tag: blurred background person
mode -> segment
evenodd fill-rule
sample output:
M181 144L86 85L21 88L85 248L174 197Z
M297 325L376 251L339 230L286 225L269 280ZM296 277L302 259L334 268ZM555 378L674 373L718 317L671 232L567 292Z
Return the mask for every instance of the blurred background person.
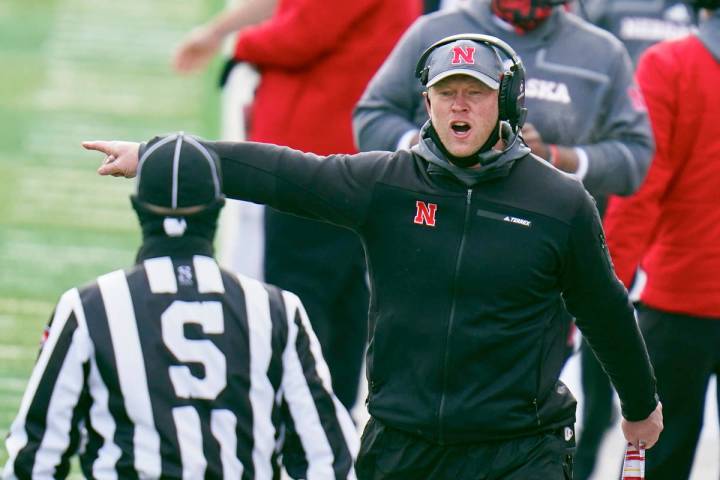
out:
M647 178L640 190L631 198L612 198L605 221L607 240L618 277L629 287L638 265L647 273L647 282L640 299L639 321L654 367L667 421L661 439L646 460L646 479L688 479L702 427L707 387L711 376L720 374L720 267L720 200L717 187L720 181L720 0L697 0L690 3L705 8L706 20L700 24L699 34L651 46L640 59L637 75L650 115L657 145L657 150Z
M697 16L695 10L688 6L686 2L678 0L582 0L582 6L576 1L576 11L581 14L587 14L588 20L618 37L625 45L635 65L643 51L655 43L660 41L682 37L696 30Z
M271 17L277 5L277 0L238 0L229 2L228 9L206 23L191 30L175 49L172 62L176 72L183 74L195 72L207 66L221 49L226 57L231 54L230 35L245 27L257 24ZM222 264L233 270L257 279L263 280L264 236L264 207L248 202L229 200L221 216L219 224L219 259ZM221 99L221 138L234 141L247 140L248 115L260 77L256 68L250 63L227 60L220 75ZM242 242L236 242L237 235L242 238Z
M321 0L280 0L271 19L239 30L234 46L233 59L254 64L261 76L249 119L249 140L272 143L322 155L333 153L355 153L350 119L352 109L370 79L403 32L420 13L422 6L420 0L366 0L329 4ZM357 397L362 358L367 334L368 294L363 251L357 236L349 231L267 209L265 216L265 252L264 275L266 280L299 295L307 309L331 370L334 390L345 406L351 409ZM181 47L175 65L185 65ZM231 14L221 14L217 22L223 22ZM210 26L205 32L224 31Z
M685 3L677 0L582 0L581 4L579 0L574 5L576 11L598 26L614 34L624 43L634 64L648 47L659 41L681 37L694 31L697 18L695 10ZM616 414L614 406L614 393L607 376L584 340L580 346L581 383L585 400L582 431L584 432L578 442L574 476L579 480L589 478L594 469L596 458L606 431L613 425ZM634 299L642 286L644 277L640 275L631 292Z

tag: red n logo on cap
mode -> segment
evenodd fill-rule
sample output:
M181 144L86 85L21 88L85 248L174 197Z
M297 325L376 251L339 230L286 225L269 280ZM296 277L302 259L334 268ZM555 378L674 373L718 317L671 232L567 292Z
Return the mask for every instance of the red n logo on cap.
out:
M475 64L474 54L475 52L475 47L464 47L453 47L453 52L452 65L458 65L463 63L468 64Z
M433 227L435 226L435 216L437 208L437 204L431 203L426 204L425 202L420 201L416 201L416 215L414 219L415 224L425 225Z

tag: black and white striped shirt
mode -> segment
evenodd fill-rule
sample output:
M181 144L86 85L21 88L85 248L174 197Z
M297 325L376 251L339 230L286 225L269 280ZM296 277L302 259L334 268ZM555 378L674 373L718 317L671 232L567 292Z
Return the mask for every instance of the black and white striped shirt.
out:
M154 478L199 479L207 478L270 479L276 476L285 425L294 424L308 466L304 474L309 479L354 478L353 461L359 445L356 430L348 414L332 393L329 372L300 300L293 294L220 269L213 258L198 255L184 259L165 257L147 259L131 270L108 273L86 288L68 290L60 299L16 418L6 441L9 457L2 478L63 478L68 474L70 457L78 451L85 476L98 479Z

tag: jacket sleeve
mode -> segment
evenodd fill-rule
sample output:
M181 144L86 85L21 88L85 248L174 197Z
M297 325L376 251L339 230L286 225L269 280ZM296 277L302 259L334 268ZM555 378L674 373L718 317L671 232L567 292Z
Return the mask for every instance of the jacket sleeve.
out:
M223 174L223 191L229 197L267 205L285 212L326 221L356 230L364 221L371 197L374 184L381 175L391 156L389 152L371 152L352 155L333 155L324 157L274 145L250 142L205 142L206 146L215 151L220 157Z
M283 373L281 387L282 394L296 434L300 441L308 470L299 476L308 480L334 478L355 478L353 465L359 448L359 438L349 414L332 391L330 373L323 357L319 343L313 331L303 306L297 296L288 292L283 292L287 315L288 341L282 356L283 362Z
M579 145L588 155L588 169L583 181L587 189L595 194L606 194L629 195L638 189L648 170L653 153L654 145L648 117L640 92L633 78L633 66L627 51L623 48L619 48L609 78L611 85L607 96L604 100L605 110L602 120L596 127L595 136L600 141L587 145Z
M655 378L645 345L634 317L634 312L626 290L616 277L608 254L598 213L591 198L583 192L584 197L572 222L567 256L562 277L562 289L568 311L576 317L576 323L614 385L620 397L623 416L629 421L643 420L655 409L657 402Z
M239 34L236 42L234 56L236 60L246 61L260 67L272 67L289 69L307 67L307 64L327 53L337 49L338 43L343 41L343 37L353 26L356 21L361 18L378 3L378 0L364 1L334 2L330 3L316 0L297 0L276 12L274 16L259 25L243 29Z
M608 244L618 276L625 285L629 285L636 269L653 238L661 211L661 203L676 173L682 167L670 157L671 141L677 109L677 69L672 63L672 59L661 57L655 49L650 49L640 60L637 73L638 80L650 113L656 144L656 152L646 180L635 195L625 198L615 197L611 199L605 218L605 224Z
M64 294L58 304L45 333L45 338L22 400L19 412L12 424L6 440L6 445L9 457L4 469L2 478L7 480L21 478L65 478L68 474L70 457L77 449L80 440L79 421L85 416L88 404L87 400L86 381L89 369L90 339L77 311L80 306L78 291L74 289Z
M356 144L361 151L383 150L394 151L403 135L409 131L419 129L414 116L422 101L420 81L415 77L416 62L423 50L421 33L425 20L422 16L407 30L371 81L355 108L353 114L353 130Z

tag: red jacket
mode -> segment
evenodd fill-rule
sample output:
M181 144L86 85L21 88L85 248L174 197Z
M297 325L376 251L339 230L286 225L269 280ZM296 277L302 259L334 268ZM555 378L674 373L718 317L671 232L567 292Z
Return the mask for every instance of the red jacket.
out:
M266 22L243 30L239 33L235 48L235 58L256 65L262 74L252 111L250 136L252 140L273 143L319 154L356 152L351 127L351 113L367 84L404 31L421 12L421 2L417 0L360 0L338 1L316 0L280 0L274 16Z
M657 145L657 150L644 184L633 197L611 199L605 221L607 242L619 277L627 286L640 263L649 279L640 299L646 304L661 310L698 316L720 318L720 65L695 35L678 40L660 43L650 48L640 60L637 76L647 104Z

